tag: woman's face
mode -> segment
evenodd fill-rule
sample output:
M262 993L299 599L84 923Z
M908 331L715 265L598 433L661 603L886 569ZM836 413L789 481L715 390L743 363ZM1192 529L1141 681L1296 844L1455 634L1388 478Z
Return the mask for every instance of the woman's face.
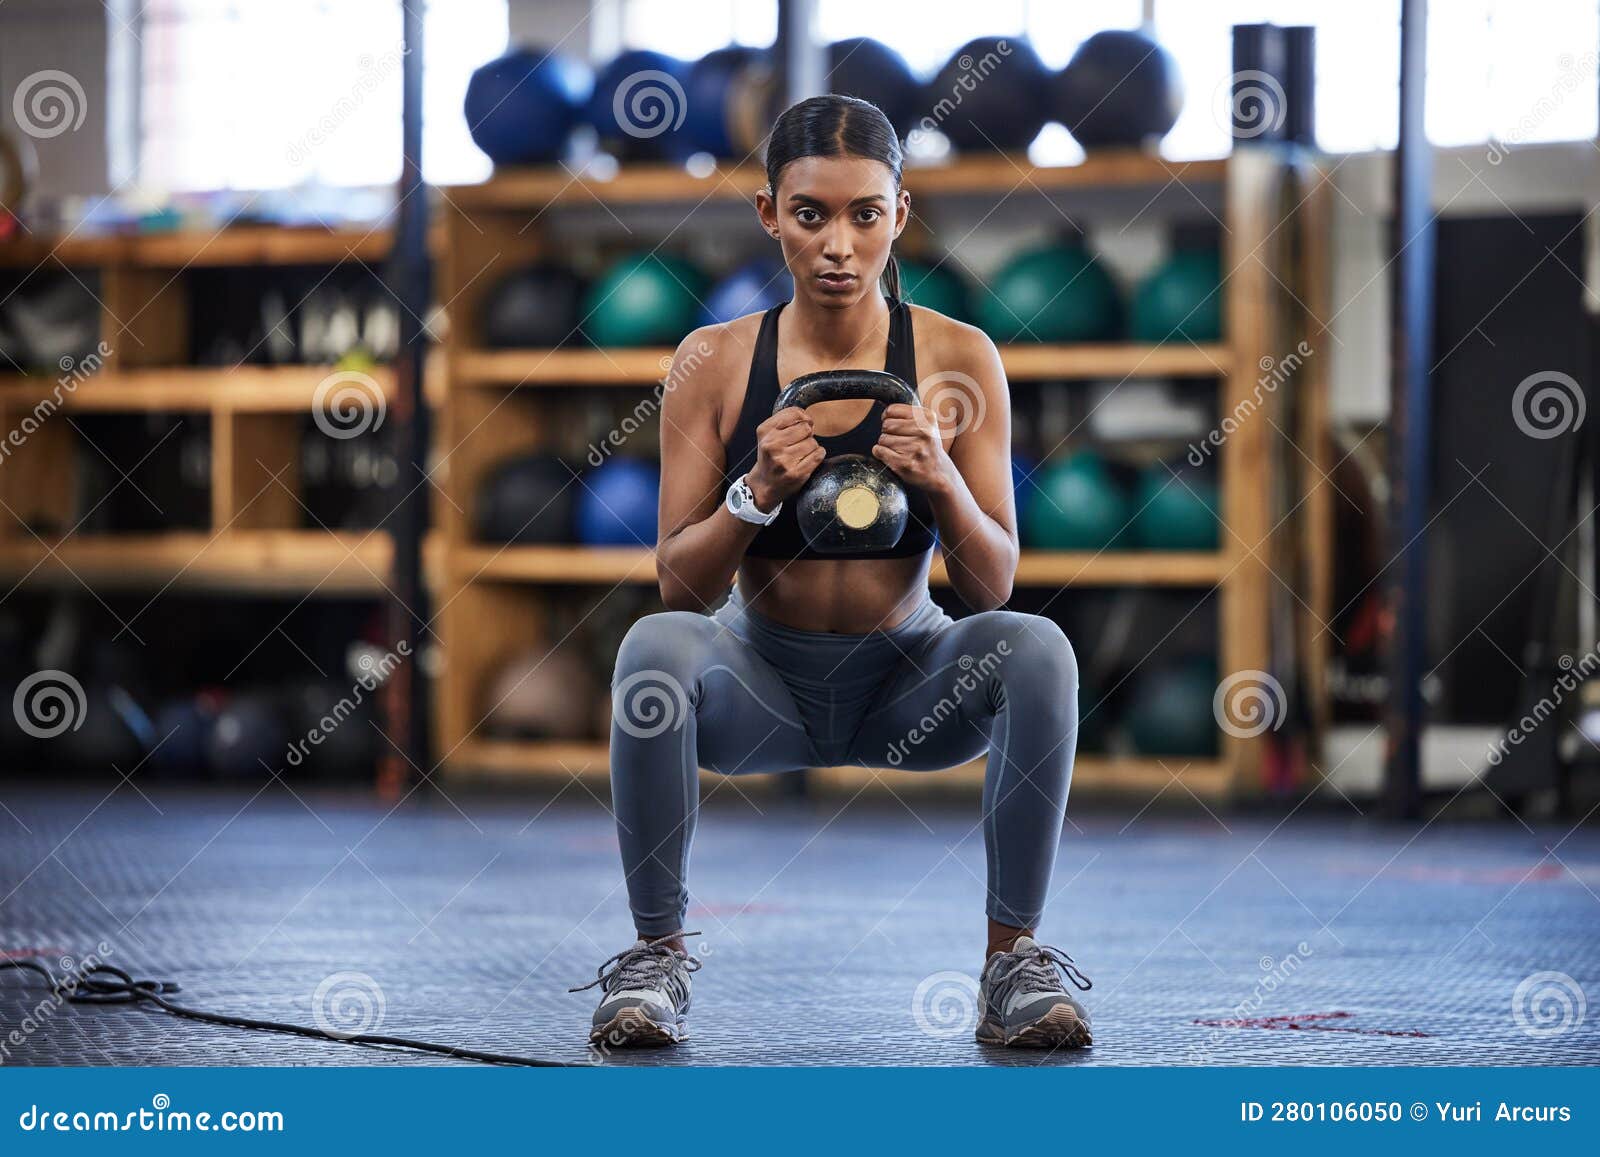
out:
M891 169L880 161L854 157L807 157L791 162L781 171L778 188L758 194L758 209L764 228L781 243L784 259L794 279L796 294L828 309L846 309L878 290L878 280L888 262L892 244L906 225L910 194L896 190Z

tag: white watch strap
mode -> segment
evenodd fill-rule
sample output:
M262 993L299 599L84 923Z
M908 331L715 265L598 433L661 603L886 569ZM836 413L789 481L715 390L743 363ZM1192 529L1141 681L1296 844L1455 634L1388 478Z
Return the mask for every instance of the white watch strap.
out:
M758 525L769 525L775 520L782 508L781 501L769 512L763 512L757 507L745 476L742 476L731 484L725 501L731 513L742 520ZM734 497L737 492L742 500L735 506Z

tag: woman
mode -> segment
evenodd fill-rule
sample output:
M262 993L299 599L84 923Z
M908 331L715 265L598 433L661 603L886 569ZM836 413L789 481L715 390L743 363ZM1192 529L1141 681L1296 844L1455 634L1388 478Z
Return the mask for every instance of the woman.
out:
M762 226L779 242L796 287L791 303L692 333L677 351L662 416L661 535L656 554L665 612L638 621L620 646L613 683L611 783L637 943L602 964L591 1041L617 1045L674 1043L684 1037L694 959L685 949L686 873L702 767L730 775L847 764L931 771L963 763L988 750L983 822L988 868L988 953L980 987L979 1041L996 1044L1079 1048L1090 1043L1089 1016L1061 982L1090 987L1065 954L1035 942L1062 826L1074 752L1077 680L1074 655L1062 631L1048 619L997 610L1010 596L1018 554L1011 476L1008 390L998 352L981 330L902 302L891 246L909 219L898 139L881 111L860 99L826 95L790 107L774 125L757 206ZM868 452L890 468L909 491L906 531L894 547L842 558L810 551L795 519L793 500L826 454ZM920 387L922 406L844 399L772 413L781 384L818 370L880 368ZM936 532L954 589L975 614L955 622L930 599L927 578ZM951 400L961 420L944 429L933 411Z

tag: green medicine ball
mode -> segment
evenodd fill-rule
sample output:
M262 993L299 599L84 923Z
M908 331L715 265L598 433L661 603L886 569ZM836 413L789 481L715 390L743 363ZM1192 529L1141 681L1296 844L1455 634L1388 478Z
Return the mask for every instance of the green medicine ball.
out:
M965 282L952 267L953 261L949 259L937 267L910 260L898 259L903 299L907 302L930 309L956 320L970 323L972 316L969 291Z
M696 326L700 313L700 301L707 293L707 279L701 271L687 261L660 254L646 254L617 261L591 288L584 302L584 331L595 344L602 347L631 347L676 344Z
M1096 755L1103 754L1108 750L1111 727L1111 704L1105 700L1100 689L1081 681L1078 691L1078 728L1076 740L1076 750L1080 753Z
M1207 663L1194 661L1152 671L1138 680L1125 724L1128 735L1138 753L1151 756L1213 756L1218 752L1219 724L1213 712L1213 700L1217 687L1215 671Z
M1131 327L1133 340L1148 343L1169 341L1216 342L1222 337L1221 258L1216 251L1183 251L1175 254L1140 284L1133 298Z
M1119 546L1131 514L1126 494L1101 456L1091 451L1080 451L1042 468L1031 477L1036 489L1028 504L1022 531L1025 544L1034 549L1068 551L1099 550Z
M1160 551L1216 551L1220 542L1217 487L1214 481L1193 471L1180 470L1175 474L1159 463L1143 472L1136 489L1133 536L1138 548Z
M1115 284L1100 263L1080 245L1058 245L1026 253L1011 260L995 277L987 292L980 295L979 323L996 342L1088 342L1116 340L1121 332L1122 310Z

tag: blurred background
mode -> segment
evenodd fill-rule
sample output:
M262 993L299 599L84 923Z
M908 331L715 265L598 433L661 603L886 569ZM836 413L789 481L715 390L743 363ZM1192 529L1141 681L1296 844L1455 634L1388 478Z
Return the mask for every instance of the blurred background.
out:
M832 89L878 102L905 138L914 218L898 248L909 298L981 326L1000 344L1011 384L1023 557L1013 607L1055 617L1074 641L1085 672L1076 795L1120 794L1189 806L1372 799L1411 817L1447 801L1492 813L1573 811L1600 732L1583 685L1595 656L1592 425L1584 423L1593 354L1599 5L1581 0L1404 5L1398 0L846 3L842 0L459 0L404 8L392 0L10 0L0 8L0 456L0 764L7 776L226 784L325 783L397 799L423 782L605 791L609 667L628 624L654 609L657 414L667 356L690 329L785 300L790 286L751 209L766 127L792 97ZM834 767L748 788L783 793L936 792L977 797L978 765L934 777ZM935 597L963 613L935 566Z

